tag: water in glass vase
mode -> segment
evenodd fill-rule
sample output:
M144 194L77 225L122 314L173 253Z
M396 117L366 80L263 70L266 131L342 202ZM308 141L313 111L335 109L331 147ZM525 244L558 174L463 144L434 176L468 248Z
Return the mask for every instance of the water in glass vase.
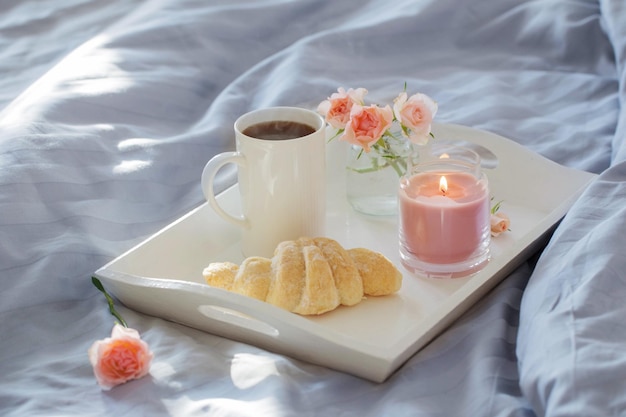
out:
M348 153L346 171L346 190L347 198L354 210L368 215L385 216L397 215L398 207L398 192L399 180L406 170L407 158L411 155L412 149L411 144L403 140L387 140L386 147L373 146L367 154L360 146L351 145Z

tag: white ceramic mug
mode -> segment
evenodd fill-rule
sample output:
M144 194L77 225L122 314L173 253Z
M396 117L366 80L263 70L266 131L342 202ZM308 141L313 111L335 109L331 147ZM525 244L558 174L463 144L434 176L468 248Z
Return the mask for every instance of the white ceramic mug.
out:
M244 256L258 256L271 257L278 243L285 240L292 240L302 236L323 236L325 232L326 183L325 172L325 125L321 116L313 111L295 107L272 107L249 112L238 118L235 123L236 151L218 154L207 163L203 171L201 180L203 193L213 210L224 219L242 228L241 248ZM230 162L238 165L238 185L241 198L241 216L234 216L223 209L216 200L213 190L214 177L219 169ZM251 126L274 121L297 122L310 126L314 132L297 138L275 140L257 138L243 132Z

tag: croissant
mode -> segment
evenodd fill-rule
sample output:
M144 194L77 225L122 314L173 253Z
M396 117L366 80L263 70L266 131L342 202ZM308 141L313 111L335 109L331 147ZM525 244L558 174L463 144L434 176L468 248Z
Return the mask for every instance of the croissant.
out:
M240 266L229 262L210 263L203 271L204 278L209 285L249 296L301 315L318 315L335 309L340 305L352 306L360 302L366 295L377 296L395 293L400 289L402 282L402 274L383 254L364 248L345 249L337 242L329 238L320 237L314 238L302 237L297 240L281 242L277 247L272 258L254 257L246 258Z

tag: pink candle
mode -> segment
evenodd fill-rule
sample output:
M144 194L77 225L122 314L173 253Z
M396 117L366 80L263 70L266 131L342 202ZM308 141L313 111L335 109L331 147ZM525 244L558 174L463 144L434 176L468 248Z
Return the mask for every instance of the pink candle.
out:
M434 264L452 264L462 262L471 257L483 244L489 229L489 192L485 181L479 180L469 172L423 172L404 179L400 188L400 205L401 243L403 250L414 256L422 262ZM447 184L447 190L442 190L442 176Z

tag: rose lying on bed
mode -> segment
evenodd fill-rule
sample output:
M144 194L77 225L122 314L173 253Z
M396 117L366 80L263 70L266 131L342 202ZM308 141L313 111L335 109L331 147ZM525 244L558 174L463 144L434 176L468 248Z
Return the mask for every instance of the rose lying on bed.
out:
M148 374L153 354L149 349L148 344L141 339L138 331L128 327L125 321L115 309L112 298L105 290L98 278L92 277L92 282L106 297L110 312L119 322L115 324L112 330L111 337L94 342L87 352L97 381L103 390L109 390L114 387L134 379L138 379Z
M102 389L107 390L131 380L140 378L147 375L153 355L146 342L142 341L137 330L124 327L119 324L115 324L110 338L96 341L90 348L88 352L90 361L93 367L95 376Z

